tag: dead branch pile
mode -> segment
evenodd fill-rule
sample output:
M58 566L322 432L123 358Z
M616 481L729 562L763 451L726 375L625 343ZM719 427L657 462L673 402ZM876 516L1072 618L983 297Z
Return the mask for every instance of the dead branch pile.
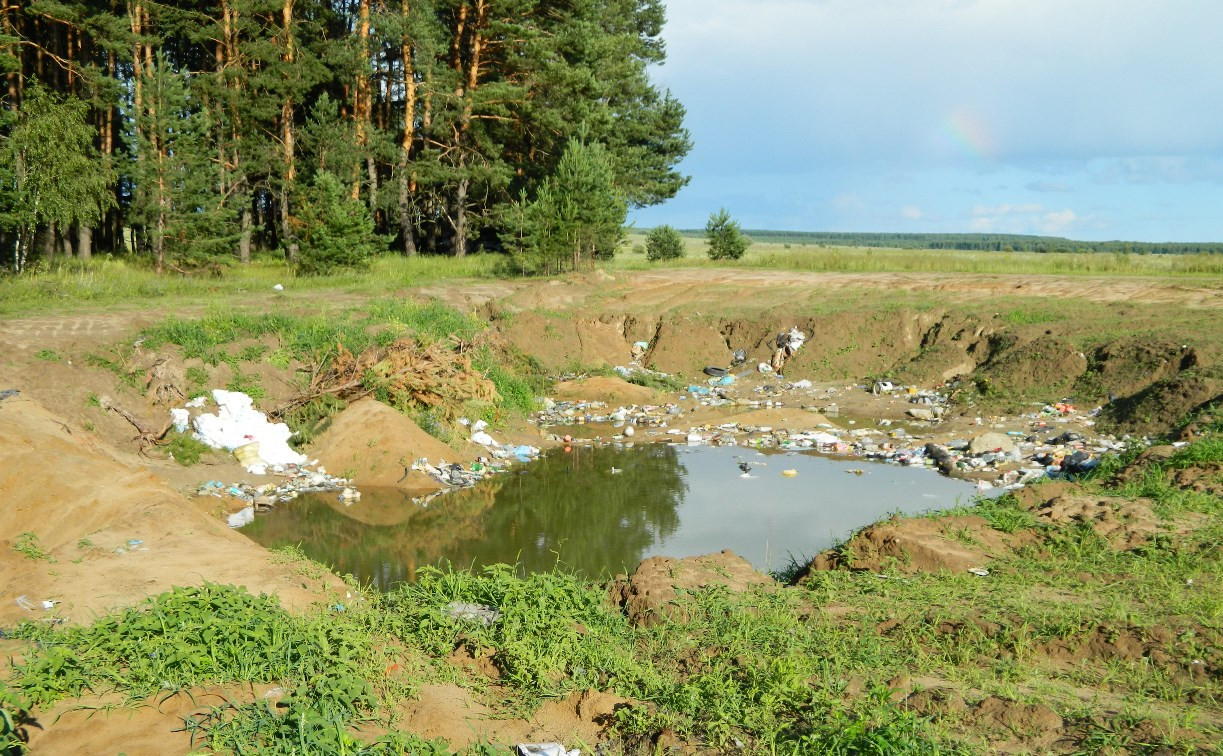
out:
M449 417L465 402L473 400L495 402L500 398L493 383L472 367L469 355L464 352L461 343L456 351L441 342L424 347L405 337L386 347L373 347L355 356L340 344L331 359L318 361L313 367L309 386L274 414L280 415L323 397L332 396L351 402L368 396L373 396L399 409L422 407L437 408Z

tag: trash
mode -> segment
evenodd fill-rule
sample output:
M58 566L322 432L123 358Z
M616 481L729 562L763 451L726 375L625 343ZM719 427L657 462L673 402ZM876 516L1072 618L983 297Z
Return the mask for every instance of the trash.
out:
M254 521L255 510L253 506L248 506L236 513L230 515L227 519L227 523L230 528L240 528Z
M551 743L533 743L517 744L515 748L518 756L580 756L580 749L567 750L561 743L549 742Z
M458 602L451 602L443 609L443 613L450 618L469 621L476 621L486 626L490 626L501 617L501 613L493 607L470 603Z
M207 402L207 397L201 395L185 403L183 408L202 408Z
M794 389L809 389L813 387L812 381L805 379L799 381L789 384L789 388Z
M37 607L30 601L26 595L21 595L16 598L15 604L21 608L32 611Z
M644 341L633 342L631 349L631 358L633 362L639 362L649 348L649 343Z
M969 568L968 571L970 573L980 577L988 577L990 573L988 570L981 568Z
M45 600L41 602L43 610L50 610L54 608L57 602L52 600Z
M895 385L888 381L877 381L873 384L872 393L877 395L890 392L895 389Z
M786 469L781 472L782 475L786 477L796 477L798 474L797 470L793 469Z
M361 493L353 488L347 487L342 489L338 497L340 501L344 502L355 501L361 499Z
M704 374L715 378L725 376L729 371L725 368L712 366L708 366L703 369Z
M488 427L488 423L483 420L478 420L471 426L472 432L478 432L482 431Z
M0 401L2 401L19 395L21 391L14 389L6 389L4 390L0 390Z
M762 362L758 364L757 369L759 373L765 374L773 372L773 369L771 365L767 363Z
M287 440L294 435L285 423L270 423L265 414L254 409L252 398L243 393L216 389L211 393L218 407L217 414L202 414L194 418L195 437L212 448L220 448L232 451L254 442L258 444L258 462L243 462L251 473L260 474L266 471L266 466L279 465L301 465L308 458L288 447Z
M471 441L484 446L498 446L497 442L488 434L482 431L477 432L472 434Z
M788 331L779 334L776 339L776 349L771 360L770 365L774 372L781 373L786 361L803 346L805 339L804 333L795 326Z
M745 350L741 349L736 349L732 356L731 367L736 367L743 364L747 361L747 354Z
M627 437L631 437L635 435L635 429L631 425L625 427L623 431L623 435Z
M278 283L279 284L275 284L272 288L276 291L283 291L284 289L283 285Z

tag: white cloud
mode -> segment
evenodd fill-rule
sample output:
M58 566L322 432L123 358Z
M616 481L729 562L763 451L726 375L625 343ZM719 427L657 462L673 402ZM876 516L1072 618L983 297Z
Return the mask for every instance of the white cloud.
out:
M906 205L901 208L900 213L902 217L911 220L916 220L921 219L924 215L923 211L917 205Z
M1061 235L1066 233L1081 219L1070 209L1063 210L1046 213L1040 219L1037 226L1044 234L1053 235Z
M1018 205L1004 204L993 206L977 205L972 208L972 215L977 217L992 216L1002 216L1018 214L1029 214L1038 213L1043 210L1043 206L1039 204L1031 203Z

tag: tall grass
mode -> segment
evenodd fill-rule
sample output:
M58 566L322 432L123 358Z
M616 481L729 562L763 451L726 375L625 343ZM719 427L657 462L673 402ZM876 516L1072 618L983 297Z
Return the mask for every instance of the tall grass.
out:
M43 312L59 308L78 308L84 303L102 305L164 299L210 301L220 298L239 301L253 295L272 295L274 286L280 284L290 291L333 291L350 293L383 294L444 279L491 277L501 257L494 255L470 255L461 259L432 256L405 257L388 255L375 259L368 270L339 272L325 276L296 276L283 261L259 260L245 266L236 265L225 268L217 275L202 273L197 275L157 274L148 267L123 260L104 257L87 262L76 261L41 268L18 276L0 276L0 315L11 315L34 311Z
M863 273L895 272L900 273L1023 274L1155 276L1183 277L1196 276L1223 276L1223 255L1138 255L1122 253L1085 253L1067 254L799 246L771 243L754 243L740 261L710 261L706 255L704 241L695 238L685 237L686 256L677 260L653 263L647 261L644 255L634 251L634 246L644 242L644 236L630 234L611 266L626 270L639 270L669 267L689 268L698 267L793 270L802 272Z

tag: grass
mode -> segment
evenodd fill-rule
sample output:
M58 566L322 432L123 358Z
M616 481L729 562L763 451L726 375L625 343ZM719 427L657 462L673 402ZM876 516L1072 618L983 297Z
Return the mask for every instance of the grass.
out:
M262 259L245 266L229 266L221 277L201 276L158 275L147 267L120 259L100 257L88 262L73 261L19 276L0 276L0 317L65 309L76 311L87 305L106 306L141 301L208 302L220 299L235 303L252 302L286 302L291 298L272 291L274 284L283 284L287 292L333 290L340 296L347 294L384 295L409 286L416 286L444 279L491 276L501 257L493 255L470 255L464 258L426 257L407 258L389 255L375 260L369 270L344 272L332 275L294 277L284 262L272 259Z
M55 558L47 551L42 546L39 537L35 533L27 531L18 535L12 546L13 550L31 560L40 561L54 562Z
M170 317L138 334L146 349L158 350L174 344L184 357L215 366L226 362L233 370L225 389L245 392L257 401L267 396L259 375L247 366L261 360L281 369L289 369L293 364L326 366L341 347L355 355L375 347L384 347L408 336L423 345L441 343L469 353L473 368L493 383L501 400L477 406L432 408L426 429L447 441L446 416L461 411L494 424L535 410L535 398L547 385L537 365L513 349L502 347L486 339L487 323L435 301L421 303L399 299L385 299L321 314L296 314L285 311L253 314L214 305L201 318ZM345 405L333 397L323 397L291 411L285 418L298 431L294 444L308 444ZM121 377L130 373L121 348L112 356L92 356L92 363L112 369ZM210 387L208 368L193 365L185 372L193 394ZM420 413L429 408L402 405L401 411ZM185 456L195 461L199 456L176 442ZM275 342L275 349L264 343L250 344L250 340Z
M633 252L635 245L644 244L645 234L629 233L610 267L626 270L641 270L665 267L717 267L839 273L876 273L881 272L987 274L1030 274L1187 277L1223 276L1223 255L1042 254L1038 253L951 251L793 245L773 242L755 242L740 261L710 261L705 253L706 243L700 238L684 237L686 257L666 262L648 262L642 253Z
M168 435L165 443L159 447L179 464L183 466L193 466L199 463L204 456L213 452L212 448L195 438L192 434L172 432Z
M273 599L224 586L176 589L86 627L55 628L28 622L10 634L28 643L0 690L0 707L19 728L24 712L88 692L116 691L132 702L204 685L246 682L281 685L289 694L276 711L263 703L220 707L195 714L184 723L200 748L262 752L451 753L450 744L420 739L398 727L391 713L423 683L457 683L501 717L525 717L543 702L590 689L610 691L632 702L618 709L607 753L653 753L653 739L661 730L716 751L754 753L971 753L988 751L986 723L909 711L897 701L915 687L904 678L956 691L971 705L988 696L1051 708L1067 721L1066 734L1084 751L1133 745L1184 753L1219 740L1223 687L1215 677L1193 673L1195 663L1219 668L1223 522L1216 508L1195 531L1120 552L1084 525L1039 526L1010 496L974 508L1004 533L1028 534L1027 545L990 563L990 577L942 573L881 580L873 573L812 572L799 587L732 594L719 587L688 595L683 617L640 628L607 603L605 588L563 571L522 576L504 564L473 572L422 568L416 581L387 594L359 592L303 616L286 614ZM1218 461L1223 453L1217 438L1208 436L1147 471L1153 474ZM454 668L447 659L459 647L490 658L501 674L497 682ZM1088 494L1123 501L1135 493L1115 480L1118 462L1089 482ZM450 617L445 608L453 601L495 607L501 617L488 626ZM1199 510L1196 502L1183 500L1168 516ZM465 753L494 753L492 744L478 742ZM361 739L355 732L365 724L383 735ZM276 559L296 563L301 551L289 548Z

